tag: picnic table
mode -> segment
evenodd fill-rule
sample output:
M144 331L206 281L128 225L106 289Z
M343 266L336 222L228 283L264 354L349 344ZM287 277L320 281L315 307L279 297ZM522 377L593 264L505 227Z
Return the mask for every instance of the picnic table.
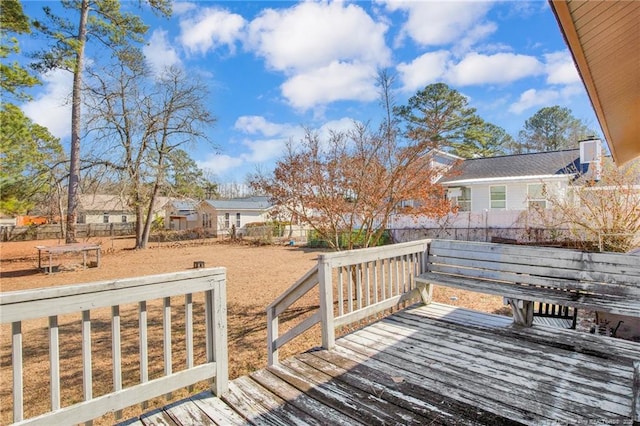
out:
M100 267L101 250L101 246L96 244L76 243L68 244L52 246L36 246L38 253L38 268L42 270L42 253L48 254L49 264L47 271L48 273L52 273L52 262L54 254L71 253L82 253L83 259L83 267L87 268L87 253L95 250L96 260L96 267Z

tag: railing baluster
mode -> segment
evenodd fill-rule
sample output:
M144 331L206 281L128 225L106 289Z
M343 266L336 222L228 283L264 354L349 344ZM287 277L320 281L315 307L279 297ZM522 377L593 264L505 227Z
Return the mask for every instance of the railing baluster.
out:
M147 305L146 301L141 301L139 304L139 329L140 351L140 379L142 383L148 382L148 347L147 324Z
M51 409L52 411L60 409L60 367L59 344L58 316L49 316L49 353L50 369Z
M357 303L358 309L362 309L363 305L363 299L362 276L362 270L361 263L356 264L354 268L356 276L356 283Z
M113 381L113 388L114 392L122 390L122 370L121 347L121 321L119 305L115 305L111 307L112 323L112 349ZM115 413L115 418L119 420L122 416L122 411L118 409Z
M399 265L399 261L397 255L393 260L394 264L394 268L395 274L394 279L395 283L396 295L402 294L400 292L400 282Z
M348 271L347 276L347 282L348 304L348 313L353 312L354 308L353 307L353 298L354 294L353 289L353 279L352 268L351 266L346 270Z
M365 262L364 265L364 269L366 288L366 305L369 306L371 305L371 283L369 273L369 262Z
M378 272L378 260L374 260L372 263L372 269L374 288L374 303L377 303L379 299L379 293Z
M343 272L344 268L339 266L338 271L338 315L341 316L344 314L344 281Z
M82 352L83 374L83 392L84 400L88 401L92 399L92 365L91 342L91 328L90 311L85 309L82 313Z
M23 369L22 346L22 341L21 322L17 321L12 323L12 356L13 378L13 411L14 423L23 420Z
M148 382L148 350L147 315L147 305L146 301L141 301L138 303L139 339L140 375L140 382L143 383ZM147 400L142 403L142 408L146 409L148 406Z
M392 266L392 258L387 258L386 261L386 271L388 282L388 287L389 285L388 292L388 297L390 297L394 296L393 287Z
M385 260L381 259L379 262L381 285L381 295L383 300L386 299L386 287L385 266Z
M192 368L194 364L193 347L193 307L192 294L190 293L185 295L185 333L186 355L186 365L187 369Z
M163 336L164 370L164 374L168 375L172 374L172 355L171 332L171 302L170 297L163 297ZM171 393L167 393L165 398L171 398Z

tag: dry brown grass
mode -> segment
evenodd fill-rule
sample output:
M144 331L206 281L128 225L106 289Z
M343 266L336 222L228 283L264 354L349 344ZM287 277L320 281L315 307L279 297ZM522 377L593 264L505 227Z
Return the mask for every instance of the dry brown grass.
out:
M153 243L147 251L130 251L132 241L126 239L90 241L101 243L103 247L102 267L48 275L37 271L37 255L34 246L58 242L35 242L1 243L1 291L39 288L177 271L191 268L195 260L205 261L207 267L223 266L227 268L227 288L229 363L230 379L266 366L266 306L314 265L319 251L295 247L270 246L262 247L223 244L209 240L198 243ZM47 320L27 321L23 326L24 355L25 413L27 417L49 410L49 378ZM59 319L63 406L82 401L82 388L80 344L80 320L78 315L67 315ZM110 309L91 310L94 396L107 393L112 389L111 338ZM122 325L123 381L125 386L139 382L137 327L137 306L121 306ZM4 325L0 337L0 388L1 424L11 423L11 379L10 328ZM148 304L150 378L161 376L163 362L161 300ZM492 312L502 310L502 299L450 289L435 289L435 300L442 302ZM172 298L172 359L174 371L182 370L186 362L185 347L182 339L184 327L184 302L181 297ZM317 292L311 292L299 301L284 315L281 334L303 317L314 312L318 305ZM281 359L319 345L319 327L316 326L280 350ZM197 296L194 300L194 313L196 360L201 362L204 358L203 332L204 328L203 303ZM190 393L206 389L208 383L200 383L190 389L173 392L172 400L185 397ZM141 414L141 407L135 406L123 411L123 419ZM58 259L61 264L68 266L78 262L77 256L69 255ZM148 408L166 405L167 399L160 397L149 403ZM105 416L94 424L113 424L114 416Z

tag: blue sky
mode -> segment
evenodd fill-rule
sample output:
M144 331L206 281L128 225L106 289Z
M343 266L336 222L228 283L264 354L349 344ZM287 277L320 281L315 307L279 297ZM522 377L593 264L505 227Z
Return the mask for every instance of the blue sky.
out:
M482 118L504 128L515 137L527 119L542 107L556 105L570 108L575 116L600 132L597 121L554 17L546 1L523 2L401 1L308 1L304 2L232 1L177 2L171 19L159 18L145 11L140 14L150 27L144 52L150 65L158 72L167 65L177 65L206 82L210 89L209 108L218 121L209 131L218 151L205 144L191 148L190 152L201 168L220 182L243 182L247 173L270 170L281 155L285 142L300 140L306 127L322 132L349 127L354 120L377 123L381 116L375 83L377 69L386 68L397 77L395 99L399 105L428 84L443 81L467 96ZM70 135L70 73L61 71L48 74L34 93L34 100L22 106L29 116L67 143ZM25 14L36 17L44 4L56 8L56 2L24 1ZM32 38L22 45L25 52L38 47L38 42Z

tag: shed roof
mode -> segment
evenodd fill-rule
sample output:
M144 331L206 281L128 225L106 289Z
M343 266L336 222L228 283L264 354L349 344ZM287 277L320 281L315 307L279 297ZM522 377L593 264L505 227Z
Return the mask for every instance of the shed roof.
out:
M466 180L477 180L495 178L524 178L529 177L573 175L577 173L589 173L589 164L580 164L580 149L574 149L557 151L511 155L473 159L469 159L458 163L439 183L451 183Z

